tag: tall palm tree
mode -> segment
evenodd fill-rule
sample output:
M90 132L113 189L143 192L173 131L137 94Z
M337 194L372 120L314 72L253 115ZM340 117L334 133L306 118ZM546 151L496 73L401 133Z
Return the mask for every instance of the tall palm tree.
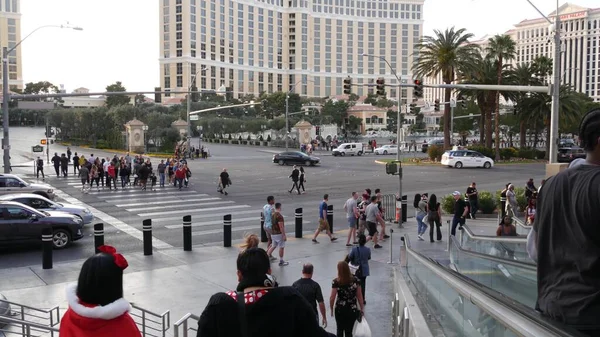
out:
M536 76L536 69L532 63L522 63L512 68L508 73L508 79L509 83L516 85L526 86L541 85L541 81ZM519 144L519 148L524 148L526 143L527 126L531 120L529 112L523 105L524 101L531 95L525 92L514 92L514 99L516 112L518 116L519 126L519 133L520 137Z
M489 45L486 49L487 53L487 57L497 61L497 75L498 85L502 84L503 61L509 61L515 58L516 54L516 42L508 35L497 35L489 39ZM500 91L496 91L495 114L495 159L500 160L499 147L500 142L499 131L500 115L499 111L500 105Z
M474 35L466 32L465 28L457 30L453 27L442 32L438 30L434 30L434 36L424 36L420 42L415 46L415 54L416 60L413 66L413 71L417 77L434 77L442 73L442 79L445 84L450 84L456 80L458 75L468 69L473 67L475 61L480 52L479 46L468 42ZM444 144L445 148L449 148L451 143L450 126L452 121L450 119L450 108L449 104L445 104L444 117ZM444 102L450 102L452 89L446 87L444 97Z
M553 60L545 56L537 56L533 61L531 65L535 75L540 81L543 85L547 85L548 81L548 76L552 73L553 67Z

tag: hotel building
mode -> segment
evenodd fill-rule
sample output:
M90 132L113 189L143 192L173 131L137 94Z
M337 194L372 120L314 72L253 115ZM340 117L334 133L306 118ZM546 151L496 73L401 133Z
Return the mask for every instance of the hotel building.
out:
M21 18L20 9L20 0L2 0L0 3L0 58L1 56L3 47L13 48L21 39L20 22ZM14 89L16 88L21 89L23 88L21 56L21 48L19 47L10 53L8 58L9 66L8 78L9 80L9 88ZM2 79L5 74L2 73L2 68L0 65L0 90L2 87Z
M172 92L171 96L184 96L189 87L196 86L200 90L216 90L223 85L237 97L249 94L257 96L262 92L291 91L307 97L329 97L342 94L344 78L350 76L353 81L353 92L361 96L376 90L366 84L374 84L378 77L383 77L387 84L396 84L396 78L383 60L378 57L362 56L366 54L381 56L388 60L403 82L412 83L413 46L420 40L423 30L423 0L165 0L159 0L160 12L160 81L163 90ZM388 88L387 92L389 99L396 99L400 95L405 100L412 97L412 88L402 89ZM191 81L197 73L195 84Z

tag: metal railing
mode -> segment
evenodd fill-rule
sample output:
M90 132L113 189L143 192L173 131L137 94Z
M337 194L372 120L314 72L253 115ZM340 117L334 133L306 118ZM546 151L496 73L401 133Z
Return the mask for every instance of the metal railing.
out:
M2 333L7 337L15 336L28 337L48 336L53 337L59 335L59 329L55 327L46 325L39 323L28 321L18 319L5 316L1 316L0 319L1 322L6 323L6 327L0 328L0 333ZM16 331L9 329L12 327L22 327L21 331Z
M185 315L174 324L174 337L181 337L196 336L197 330L195 327L197 326L197 321L199 320L199 316L194 315L190 313L188 313ZM193 324L190 325L190 320L193 320ZM190 336L190 330L192 333Z
M384 209L384 220L389 221L395 220L396 218L396 195L394 194L389 194L387 195L383 195L382 200L382 206Z
M140 330L143 337L166 337L166 333L170 327L170 311L168 310L161 314L157 314L148 310L142 308L132 303L131 304L132 310L129 312Z
M55 306L49 309L42 309L20 304L6 300L0 297L0 302L8 305L11 309L10 316L0 316L0 322L5 322L9 327L12 323L7 323L8 318L15 319L21 322L25 322L29 324L47 327L53 327L59 324L61 316L59 307ZM21 335L25 336L27 328L24 324L21 328ZM17 334L14 331L10 333Z

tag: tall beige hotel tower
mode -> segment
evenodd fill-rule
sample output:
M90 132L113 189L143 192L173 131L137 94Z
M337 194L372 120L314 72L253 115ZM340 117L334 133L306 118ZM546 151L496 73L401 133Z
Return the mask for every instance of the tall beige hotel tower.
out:
M397 80L381 58L362 56L366 54L385 57L403 81L410 84L414 46L423 34L423 0L159 0L160 12L160 81L163 90L173 92L172 96L185 96L177 93L193 86L192 79L197 73L196 84L199 90L216 90L223 85L237 97L247 94L258 95L263 92L289 91L297 84L293 91L306 97L323 97L341 95L343 91L343 79L349 76L353 78L353 93L365 95L374 89L360 84L374 83L379 76L385 78L387 84L394 84ZM388 88L388 96L394 100L398 97L397 89ZM412 95L412 88L400 91L404 99Z
M20 9L20 0L0 0L0 58L1 56L3 47L8 47L9 49L15 46L17 42L21 40L20 23L21 18ZM9 54L8 60L9 64L9 70L8 74L9 78L9 87L13 89L17 88L21 89L23 86L21 62L21 48L17 46L17 49ZM0 66L0 90L2 87L2 79L4 75L2 72L2 68Z

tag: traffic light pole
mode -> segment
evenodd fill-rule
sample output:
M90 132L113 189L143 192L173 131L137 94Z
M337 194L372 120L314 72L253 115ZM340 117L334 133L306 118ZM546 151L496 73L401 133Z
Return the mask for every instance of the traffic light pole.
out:
M49 153L50 153L49 149L50 145L49 138L49 122L48 113L46 113L45 119L46 137L46 150L47 160L47 164L50 164L50 158Z

